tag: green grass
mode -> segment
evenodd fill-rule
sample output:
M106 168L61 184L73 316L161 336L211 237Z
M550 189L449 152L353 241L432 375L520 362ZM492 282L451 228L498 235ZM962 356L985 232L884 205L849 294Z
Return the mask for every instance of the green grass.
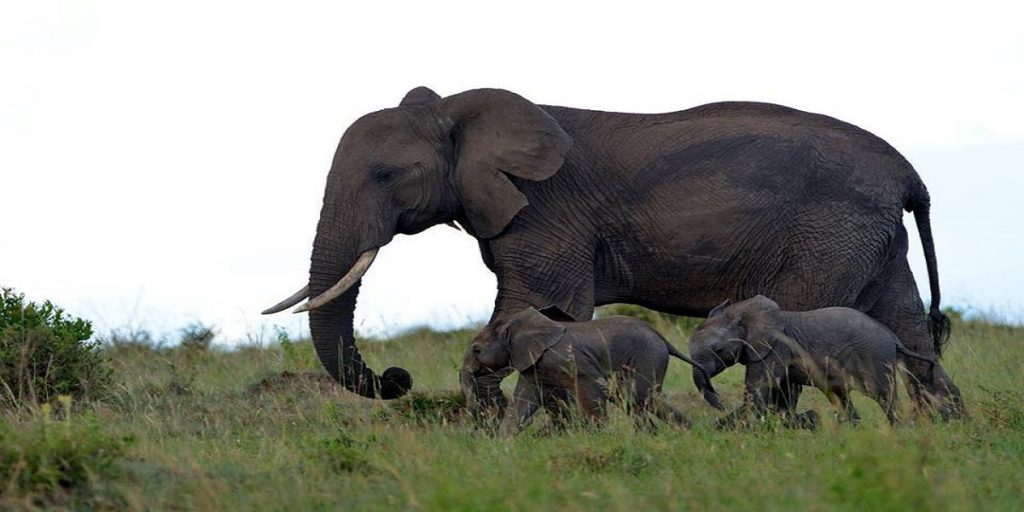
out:
M666 384L667 397L695 419L692 432L665 426L655 435L640 433L617 410L605 429L540 436L538 425L514 440L496 440L474 429L463 415L456 374L472 331L445 333L417 331L388 342L362 344L365 357L378 370L394 365L408 368L415 378L414 394L393 402L365 401L337 389L320 368L308 343L230 351L179 348L156 350L130 344L107 349L117 385L103 401L76 404L71 420L89 426L84 435L98 435L91 426L100 424L103 438L132 440L118 445L117 471L85 469L86 485L44 494L10 480L0 482L0 509L101 508L135 510L539 510L783 510L1019 510L1024 489L1024 329L979 322L960 322L943 360L964 394L970 419L940 424L919 418L914 423L890 429L877 405L859 396L856 402L864 420L860 427L827 423L814 432L770 428L722 433L710 428L718 414L700 401L689 380L689 367L673 360ZM0 413L8 430L28 438L43 413L25 410ZM742 368L733 368L715 381L728 405L738 405ZM657 327L681 348L685 348L685 327L663 322ZM826 412L826 402L817 391L808 390L803 405Z

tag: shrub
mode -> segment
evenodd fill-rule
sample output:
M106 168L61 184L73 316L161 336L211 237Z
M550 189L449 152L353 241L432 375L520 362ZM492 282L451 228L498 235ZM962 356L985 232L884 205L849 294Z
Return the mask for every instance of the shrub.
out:
M282 327L275 325L274 328L276 338L280 346L282 353L282 365L285 370L298 367L298 353L295 344L290 338L287 331Z
M180 337L180 346L188 350L201 351L205 351L209 349L216 333L212 326L207 326L199 322L187 325L179 331Z
M108 481L120 474L121 468L118 464L130 443L130 439L113 437L104 432L96 420L85 418L70 418L70 397L63 397L64 421L55 421L49 411L49 404L44 405L44 414L18 426L0 423L0 486L0 495L29 496L38 502L49 502L67 492L79 492L96 482Z
M0 405L12 405L32 401L48 402L58 395L68 395L77 399L96 395L108 387L111 381L111 371L101 354L99 342L89 342L92 333L91 322L68 315L60 308L48 301L40 304L25 301L24 296L3 288L0 292Z
M102 345L115 349L137 350L149 350L162 348L164 344L162 340L158 341L154 340L152 333L145 329L134 328L129 326L123 327L110 330L108 334L100 336L99 340Z

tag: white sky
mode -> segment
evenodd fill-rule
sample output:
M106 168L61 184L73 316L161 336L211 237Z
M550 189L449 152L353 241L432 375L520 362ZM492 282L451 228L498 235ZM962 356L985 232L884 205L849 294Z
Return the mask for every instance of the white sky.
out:
M971 2L952 9L938 3L854 2L842 10L820 1L801 4L705 2L699 7L649 8L632 1L610 9L597 3L521 2L502 9L485 3L385 2L108 2L32 0L0 2L0 285L15 287L33 299L49 298L96 322L98 330L129 324L166 333L194 320L219 325L224 341L240 340L273 324L304 330L305 315L262 317L257 312L301 287L307 276L309 254L330 159L343 130L362 113L396 105L407 89L424 84L443 95L483 86L511 89L536 102L616 111L661 112L727 99L771 101L842 118L884 137L913 162L930 188L945 302L1020 314L1022 301L1020 193L1024 178L1024 15L1011 5ZM495 285L469 236L441 226L414 237L400 236L383 250L364 281L356 321L364 331L387 332L417 324L449 325L484 319L491 310ZM927 286L915 234L911 252L919 284Z

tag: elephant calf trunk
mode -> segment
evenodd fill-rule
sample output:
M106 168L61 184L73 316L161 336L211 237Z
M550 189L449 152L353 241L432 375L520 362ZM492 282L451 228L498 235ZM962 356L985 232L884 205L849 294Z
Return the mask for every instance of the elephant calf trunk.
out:
M496 372L486 371L476 374L463 370L460 374L460 383L467 400L467 407L477 422L496 421L501 418L507 406L508 401L501 389L501 381L511 372Z
M724 406L721 402L719 397L711 382L711 377L701 366L694 366L692 373L694 383L697 388L702 394L704 399L713 407L720 410L725 410Z

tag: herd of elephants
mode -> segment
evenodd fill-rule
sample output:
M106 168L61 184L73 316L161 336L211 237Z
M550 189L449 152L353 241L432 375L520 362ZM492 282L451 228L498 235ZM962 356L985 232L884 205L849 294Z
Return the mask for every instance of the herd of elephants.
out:
M541 406L557 421L566 417L571 403L588 418L599 420L609 399L622 398L627 407L686 425L684 415L657 397L670 355L690 362L695 385L711 405L722 407L710 379L736 362L746 367L744 405L719 420L720 425L741 420L746 414L772 412L797 425L817 422L816 412L796 413L796 403L805 384L824 391L843 419L858 420L847 393L854 388L874 398L894 422L897 375L902 375L915 408L955 418L965 413L959 391L938 360L949 333L949 321L941 311L937 263L931 231L928 190L910 163L885 141L853 125L825 116L767 103L721 102L663 114L616 113L537 104L504 89L475 89L442 98L425 86L409 90L398 106L367 114L353 123L341 137L329 172L312 251L308 285L263 313L275 313L302 303L296 311L308 311L313 345L324 368L348 390L368 398L395 399L412 389L412 376L396 366L377 374L364 363L354 338L353 317L362 277L380 249L398 233L415 234L437 224L460 226L478 241L482 260L498 281L492 319L468 347L459 380L471 411L502 417L501 433L515 434ZM628 302L672 314L707 317L691 338L689 355L682 354L643 321L620 317L591 320L597 305ZM932 303L925 309L907 259L910 241L903 223L903 210L913 213L925 258ZM510 404L500 388L500 381L516 370L521 374Z

